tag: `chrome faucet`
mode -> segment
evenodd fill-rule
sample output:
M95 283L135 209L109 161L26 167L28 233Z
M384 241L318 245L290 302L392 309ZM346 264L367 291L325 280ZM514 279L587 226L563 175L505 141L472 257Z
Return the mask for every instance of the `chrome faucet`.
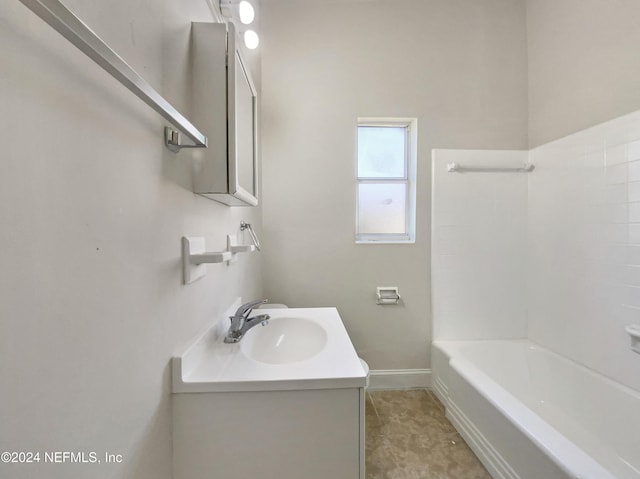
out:
M267 299L260 300L249 302L240 306L234 315L230 317L231 324L224 340L225 343L235 343L239 342L247 331L258 324L266 325L271 317L267 314L263 314L252 317L250 315L254 307L258 305L268 303Z

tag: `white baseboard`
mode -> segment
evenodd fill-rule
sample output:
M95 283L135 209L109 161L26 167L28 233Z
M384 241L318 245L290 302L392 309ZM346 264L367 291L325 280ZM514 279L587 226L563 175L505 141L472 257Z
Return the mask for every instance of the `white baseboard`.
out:
M431 369L398 369L396 370L370 370L369 390L395 390L417 388L431 388Z

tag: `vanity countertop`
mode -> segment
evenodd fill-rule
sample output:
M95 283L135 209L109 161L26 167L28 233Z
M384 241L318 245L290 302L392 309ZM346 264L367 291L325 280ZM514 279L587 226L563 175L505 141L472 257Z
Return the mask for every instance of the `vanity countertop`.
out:
M365 387L366 374L336 308L288 308L255 310L254 313L267 314L271 316L270 324L263 327L268 328L282 318L290 324L296 320L314 324L324 329L323 345L318 353L307 359L274 364L252 359L247 347L254 339L249 336L256 333L256 339L260 333L253 330L263 328L259 325L248 331L240 343L228 344L223 342L228 322L221 321L215 324L201 336L182 354L172 359L173 393L262 391L313 389L356 388ZM275 333L274 329L267 333Z

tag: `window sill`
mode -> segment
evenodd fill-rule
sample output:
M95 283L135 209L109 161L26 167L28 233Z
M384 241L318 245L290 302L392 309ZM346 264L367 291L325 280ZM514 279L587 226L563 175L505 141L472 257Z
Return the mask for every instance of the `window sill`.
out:
M373 245L378 244L415 244L415 240L357 240L356 239L355 244L369 244Z

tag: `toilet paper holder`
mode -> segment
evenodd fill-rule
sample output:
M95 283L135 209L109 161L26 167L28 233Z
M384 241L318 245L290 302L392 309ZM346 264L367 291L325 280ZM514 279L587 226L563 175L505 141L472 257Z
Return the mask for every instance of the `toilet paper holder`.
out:
M640 325L635 324L626 326L625 330L629 334L631 342L631 348L635 353L640 353Z
M381 305L397 305L402 297L399 294L398 287L376 287L376 304Z

